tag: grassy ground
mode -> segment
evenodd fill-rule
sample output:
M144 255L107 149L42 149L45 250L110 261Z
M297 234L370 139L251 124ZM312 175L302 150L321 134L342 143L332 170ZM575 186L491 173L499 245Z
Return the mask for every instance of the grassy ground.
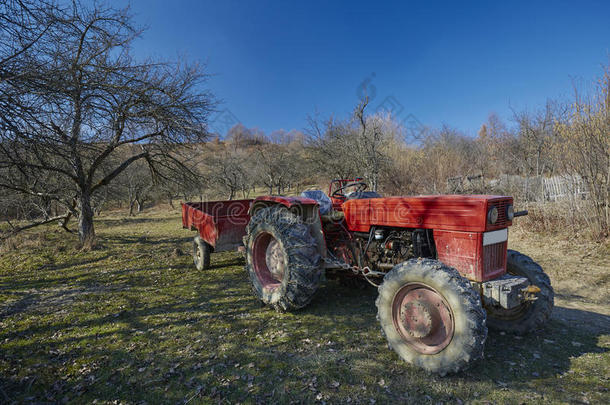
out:
M462 374L443 378L425 373L406 364L387 348L375 318L376 290L351 290L329 280L309 307L297 313L280 314L259 305L251 294L239 253L214 253L210 271L196 271L189 256L191 232L182 229L177 212L157 211L131 219L115 214L97 219L99 248L89 252L77 251L75 238L50 227L29 233L18 249L5 248L0 257L0 403L82 402L113 403L365 403L412 402L423 403L610 403L610 306L608 298L609 272L607 246L584 247L516 232L513 246L544 264L557 288L558 300L554 318L544 333L521 338L490 332L484 359Z

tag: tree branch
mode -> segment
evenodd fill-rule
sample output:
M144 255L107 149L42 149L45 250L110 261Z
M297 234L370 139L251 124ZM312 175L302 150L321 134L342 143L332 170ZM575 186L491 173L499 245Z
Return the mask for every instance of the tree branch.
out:
M94 186L91 188L91 192L93 192L99 188L108 184L117 176L123 171L132 163L137 160L148 156L148 152L144 152L133 156L129 158L102 179Z
M42 221L38 221L21 227L13 227L9 233L3 236L0 236L0 240L5 240L10 237L22 231L46 224L56 221L64 220L70 217L72 215L68 212L66 214L49 218Z

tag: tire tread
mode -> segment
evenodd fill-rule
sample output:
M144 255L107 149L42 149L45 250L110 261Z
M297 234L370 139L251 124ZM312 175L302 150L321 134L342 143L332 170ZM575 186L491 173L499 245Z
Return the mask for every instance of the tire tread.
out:
M276 310L282 312L300 309L309 304L318 288L321 274L320 257L315 248L315 241L309 231L309 227L297 216L288 211L284 206L271 206L260 210L253 215L247 227L246 245L248 251L246 257L246 269L251 281L252 290L255 296L266 304L273 306ZM262 226L272 226L282 240L287 260L286 269L289 273L287 282L282 284L279 299L272 303L263 291L255 271L252 265L250 245L257 233L261 231Z

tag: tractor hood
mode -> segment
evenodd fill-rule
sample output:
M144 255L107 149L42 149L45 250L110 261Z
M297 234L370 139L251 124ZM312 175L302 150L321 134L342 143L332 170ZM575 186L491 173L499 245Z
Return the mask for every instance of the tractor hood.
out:
M507 207L513 203L512 197L491 195L428 195L413 197L391 197L349 200L344 202L342 206L347 226L350 231L363 232L369 232L371 226L399 227L474 232L482 232L506 227L512 224L506 216ZM487 212L494 205L498 210L498 219L495 224L488 224Z

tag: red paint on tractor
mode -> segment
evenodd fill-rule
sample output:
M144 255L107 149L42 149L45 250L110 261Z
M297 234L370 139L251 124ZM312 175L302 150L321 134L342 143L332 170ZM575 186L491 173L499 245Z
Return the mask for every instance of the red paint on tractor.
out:
M494 227L488 227L486 222L488 205L495 201L502 201L506 204L512 204L512 197L480 195L435 195L431 196L370 198L371 199L348 200L343 203L343 209L349 231L369 232L371 226L401 227L431 229L482 232L488 229L496 229L505 227L511 223L500 224L500 220Z
M438 259L455 268L465 277L474 281L486 281L506 273L506 243L482 247L483 232L505 228L512 223L506 218L506 207L514 201L511 197L487 195L434 195L432 196L372 198L344 201L343 206L347 228L351 231L368 232L372 226L394 228L433 229ZM487 211L494 205L498 210L498 219L495 225L488 224Z
M490 280L500 276L506 273L506 242L483 246L483 233L477 232L467 232L434 230L434 237L438 259L448 265L455 268L465 277L470 280L480 282Z
M427 195L429 196L352 199L332 198L333 209L344 212L344 220L337 229L343 228L350 232L370 232L371 228L410 229L432 229L438 259L455 268L466 278L479 282L493 279L506 272L506 241L483 247L483 232L506 228L512 224L507 217L507 206L513 203L512 197L488 195ZM297 208L318 205L317 201L305 197L263 196L252 200L218 201L183 204L183 226L192 229L196 228L203 239L217 251L231 250L241 246L246 226L253 210L279 203L300 215ZM496 224L488 224L488 211L493 205L499 210ZM331 184L329 191L348 184L353 180L334 180ZM333 233L323 235L320 245L333 237Z
M497 197L493 198L490 198L487 203L487 208L486 212L494 205L498 210L498 218L495 224L487 224L486 230L490 231L504 228L508 226L512 225L512 221L509 221L507 217L507 206L513 204L513 200L512 197Z
M197 229L202 239L214 248L214 251L223 251L235 249L242 244L242 239L246 232L246 226L249 222L250 216L248 212L252 200L232 200L228 201L194 202L182 203L182 217L183 227L189 229Z

